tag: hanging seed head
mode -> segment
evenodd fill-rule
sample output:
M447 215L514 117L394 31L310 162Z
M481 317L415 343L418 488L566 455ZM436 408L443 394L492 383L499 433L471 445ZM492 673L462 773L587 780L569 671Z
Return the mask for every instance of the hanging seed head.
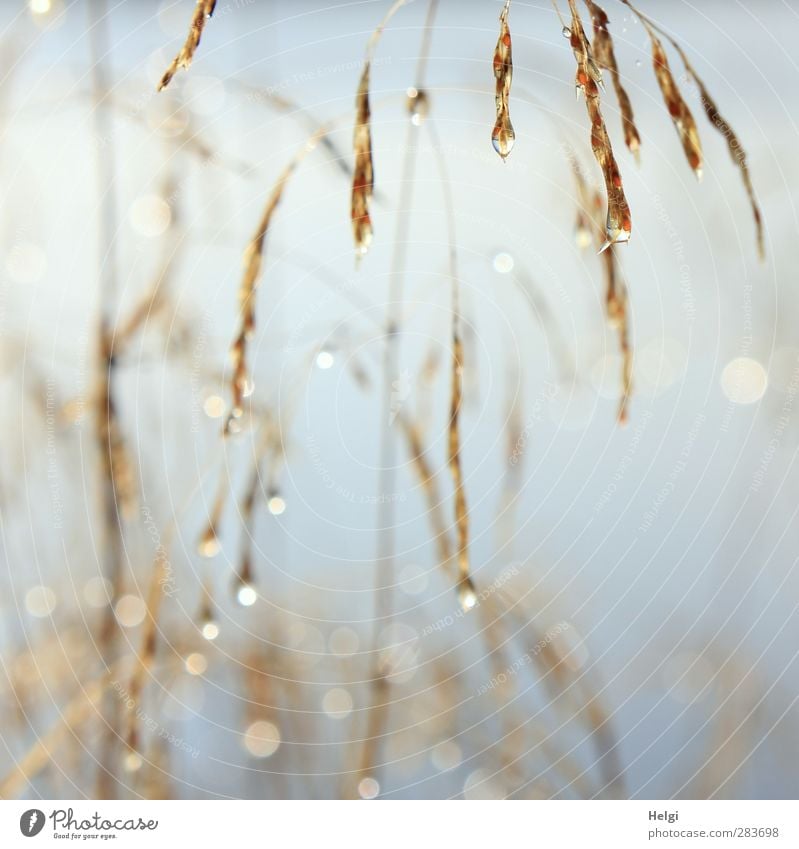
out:
M654 72L666 106L682 144L685 155L689 165L699 180L702 176L703 156L701 144L694 118L680 92L669 65L668 59L662 44L648 19L635 12L642 22L650 39Z
M610 74L621 112L625 141L628 148L637 158L640 145L640 136L636 127L631 102L626 90L621 81L612 38L608 29L609 21L606 12L592 0L585 0L592 18L594 38L593 45L594 56L600 67L607 69Z
M764 237L762 215L754 191L746 160L746 154L737 136L729 124L720 114L717 105L679 43L640 12L627 0L622 0L649 30L655 30L665 37L679 54L687 75L696 85L699 90L700 99L707 118L710 122L726 139L730 156L739 169L749 201L755 225L756 242L760 259L765 257Z
M369 97L370 62L366 61L356 96L356 121L353 136L353 145L355 157L351 197L351 218L357 258L367 253L372 241L373 228L369 210L374 184L374 178L370 121L371 117Z
M591 145L593 154L603 173L607 198L606 241L602 248L603 251L612 244L629 241L632 228L631 216L623 188L623 183L600 107L599 85L596 77L598 70L592 56L590 44L585 33L575 0L569 0L571 15L570 42L577 64L576 85L585 95L585 100L591 126Z
M493 68L495 79L495 95L496 119L492 134L492 144L495 150L504 161L510 153L515 143L515 133L510 119L509 108L509 97L511 88L513 71L511 35L507 21L511 0L507 0L500 16L500 32L493 58Z

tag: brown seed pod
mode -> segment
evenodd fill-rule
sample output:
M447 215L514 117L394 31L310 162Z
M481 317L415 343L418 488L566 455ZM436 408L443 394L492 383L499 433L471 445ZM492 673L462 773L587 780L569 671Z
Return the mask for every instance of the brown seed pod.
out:
M356 116L353 136L354 164L351 197L351 219L357 259L366 254L370 246L373 234L373 228L369 208L374 189L374 173L371 131L370 86L371 63L378 43L384 29L390 19L407 0L396 0L368 41L363 69L356 94L355 108Z
M244 254L244 272L239 289L240 326L229 353L233 369L231 384L232 400L231 409L224 426L224 436L239 430L238 420L244 413L244 399L251 394L253 387L247 364L247 351L248 343L254 332L256 319L256 297L263 260L266 236L286 186L294 172L307 154L313 150L328 131L328 127L324 126L317 129L281 173L270 194L260 220Z
M623 0L643 24L650 39L652 50L653 67L664 101L681 141L685 155L689 165L699 180L702 175L703 157L700 139L694 118L679 90L669 65L667 56L653 26L647 18L639 13L627 0Z
M626 146L638 158L640 145L640 137L635 123L633 110L629 96L621 81L612 38L608 28L609 20L605 11L592 0L584 0L592 18L594 39L593 45L594 55L598 64L609 72L619 104Z
M493 70L496 81L495 86L496 121L492 133L492 146L504 161L510 153L515 142L515 133L510 119L509 102L513 71L511 35L507 21L510 7L510 0L507 0L500 15L500 32L493 58Z
M756 240L759 256L762 260L765 256L764 237L762 215L754 191L748 167L746 153L737 136L730 125L721 115L715 101L679 43L625 0L626 4L641 21L665 37L672 45L679 55L687 74L697 86L704 111L709 121L726 140L731 158L740 170L745 189L750 203L755 224Z
M622 390L617 417L620 424L626 424L628 417L628 407L633 389L632 371L633 365L633 354L629 340L628 295L614 247L611 247L602 253L602 263L605 287L606 318L608 326L615 329L618 335L620 352L622 357ZM591 190L586 182L577 159L572 154L571 161L578 194L578 225L588 227L597 247L602 248L604 237L604 230L601 210L602 202L599 192Z
M605 250L612 244L629 241L632 228L631 215L624 191L621 176L600 107L599 86L601 82L601 73L595 61L574 0L569 0L571 15L571 28L566 30L577 62L576 82L578 90L583 92L591 124L591 145L593 153L602 171L606 189L607 203L607 213L605 225L606 240L600 250Z
M158 86L158 92L167 87L179 68L188 69L199 45L206 22L213 14L216 4L216 0L197 0L195 9L191 22L189 33L185 42L181 49L165 72Z
M373 227L369 211L369 207L374 187L374 179L370 122L369 84L370 65L367 61L360 81L356 98L356 120L353 137L353 145L355 157L351 197L351 218L357 257L364 255L369 249L373 233Z

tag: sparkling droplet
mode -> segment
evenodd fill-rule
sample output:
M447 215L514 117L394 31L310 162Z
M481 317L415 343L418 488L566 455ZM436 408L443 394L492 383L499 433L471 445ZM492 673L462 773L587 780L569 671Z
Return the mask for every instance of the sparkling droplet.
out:
M198 543L198 552L202 557L211 558L220 552L220 544L215 530L213 526L209 525L203 533Z
M411 121L414 126L421 126L425 119L429 111L429 100L426 92L418 90L414 87L407 88L407 97L406 106L411 117Z
M508 118L495 126L492 135L492 145L494 149L504 160L511 152L515 143L515 133L510 121Z
M251 606L257 601L257 592L252 586L246 583L242 583L239 587L236 595L238 603L242 606L247 607Z
M562 29L562 34L564 38L569 39L571 38L571 31L569 27L565 25Z
M464 613L468 612L476 606L478 599L474 586L470 578L466 577L460 581L458 588L458 599L460 606Z
M267 504L270 514L277 516L282 514L285 512L286 506L285 500L278 494L274 493L269 498Z
M203 624L201 631L202 635L206 640L211 641L215 640L219 634L219 627L214 621L208 621Z
M334 364L334 355L329 350L322 350L317 354L316 361L317 367L323 370L330 369Z

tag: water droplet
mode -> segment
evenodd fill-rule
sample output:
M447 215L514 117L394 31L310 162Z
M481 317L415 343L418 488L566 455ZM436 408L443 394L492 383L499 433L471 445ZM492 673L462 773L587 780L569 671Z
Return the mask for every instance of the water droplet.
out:
M206 621L202 626L201 631L202 635L206 640L211 641L215 640L219 634L219 626L213 621Z
M458 601L464 613L469 611L475 607L478 601L476 592L473 584L470 578L466 577L461 580L458 587Z
M569 27L565 25L562 29L562 34L564 38L569 39L571 38L571 31Z
M286 506L285 500L278 494L276 492L269 497L267 504L269 511L272 515L280 515L285 512Z
M406 106L411 117L411 121L414 126L421 126L429 111L429 98L425 91L418 90L414 87L407 89L407 97Z
M257 593L253 587L246 583L242 583L239 587L236 595L238 603L242 606L247 607L251 606L257 601Z
M317 354L316 361L317 367L323 370L326 370L332 367L334 363L334 355L328 350L322 350Z
M197 549L199 554L204 557L209 558L215 556L220 550L220 544L215 530L213 526L209 525L203 533L198 543Z
M496 125L492 134L492 144L495 151L505 160L510 153L515 143L515 133L509 120L506 120L502 123Z

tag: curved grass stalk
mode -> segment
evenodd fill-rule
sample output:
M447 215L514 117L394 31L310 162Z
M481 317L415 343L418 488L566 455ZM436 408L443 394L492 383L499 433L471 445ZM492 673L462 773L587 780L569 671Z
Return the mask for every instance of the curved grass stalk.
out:
M160 80L157 90L161 91L167 87L179 69L189 69L200 42L207 21L213 14L216 4L216 0L197 0L186 41Z
M291 177L308 154L316 149L321 139L329 133L337 121L332 121L317 128L289 162L282 171L268 199L260 220L245 252L244 259L245 268L239 291L239 301L240 323L238 332L230 350L233 372L231 384L232 404L224 426L224 436L238 431L237 420L243 415L245 398L252 394L253 386L247 363L247 351L248 343L254 332L256 323L256 295L261 275L266 237L276 210Z

